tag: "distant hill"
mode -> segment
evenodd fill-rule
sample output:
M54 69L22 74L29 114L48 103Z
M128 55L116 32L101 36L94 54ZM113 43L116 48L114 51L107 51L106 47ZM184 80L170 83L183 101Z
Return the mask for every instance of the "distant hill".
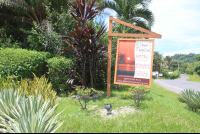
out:
M176 54L173 56L172 57L172 58L177 60L180 61L187 63L192 63L196 60L195 55L196 55L198 54L191 53L189 54Z

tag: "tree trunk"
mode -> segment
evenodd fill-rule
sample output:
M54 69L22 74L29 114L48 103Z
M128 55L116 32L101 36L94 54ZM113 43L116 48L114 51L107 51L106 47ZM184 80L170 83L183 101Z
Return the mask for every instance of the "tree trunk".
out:
M92 58L90 61L90 78L91 88L93 88L94 87L93 82L93 70L92 72L93 66L93 55Z
M156 64L156 71L158 71L158 64Z
M86 86L85 71L85 60L83 63L83 85Z

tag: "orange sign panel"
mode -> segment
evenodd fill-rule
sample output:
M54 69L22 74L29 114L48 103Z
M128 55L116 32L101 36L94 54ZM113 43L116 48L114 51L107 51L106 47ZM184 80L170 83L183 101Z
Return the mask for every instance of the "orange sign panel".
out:
M114 84L129 85L135 86L142 85L142 84L147 87L151 87L152 73L153 60L154 44L154 39L118 39L117 47L116 60L115 71Z

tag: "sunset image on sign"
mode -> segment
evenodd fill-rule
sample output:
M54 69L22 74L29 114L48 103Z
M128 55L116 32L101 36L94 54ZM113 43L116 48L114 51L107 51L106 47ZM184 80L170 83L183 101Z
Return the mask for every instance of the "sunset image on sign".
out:
M135 86L141 85L150 86L151 79L153 52L153 40L151 39L118 39L117 49L116 60L114 84L132 85Z
M119 47L118 57L117 74L118 75L129 75L134 76L135 70L135 58L134 53L135 45L135 41L120 41L120 43L118 47Z

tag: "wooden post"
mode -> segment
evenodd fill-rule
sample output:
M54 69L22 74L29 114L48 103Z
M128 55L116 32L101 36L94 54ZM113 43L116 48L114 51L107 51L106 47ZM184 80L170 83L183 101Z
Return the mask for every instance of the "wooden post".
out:
M109 36L108 39L108 56L107 71L107 97L110 97L110 89L111 75L111 56L112 42L112 36ZM112 20L109 20L109 33L112 33Z

